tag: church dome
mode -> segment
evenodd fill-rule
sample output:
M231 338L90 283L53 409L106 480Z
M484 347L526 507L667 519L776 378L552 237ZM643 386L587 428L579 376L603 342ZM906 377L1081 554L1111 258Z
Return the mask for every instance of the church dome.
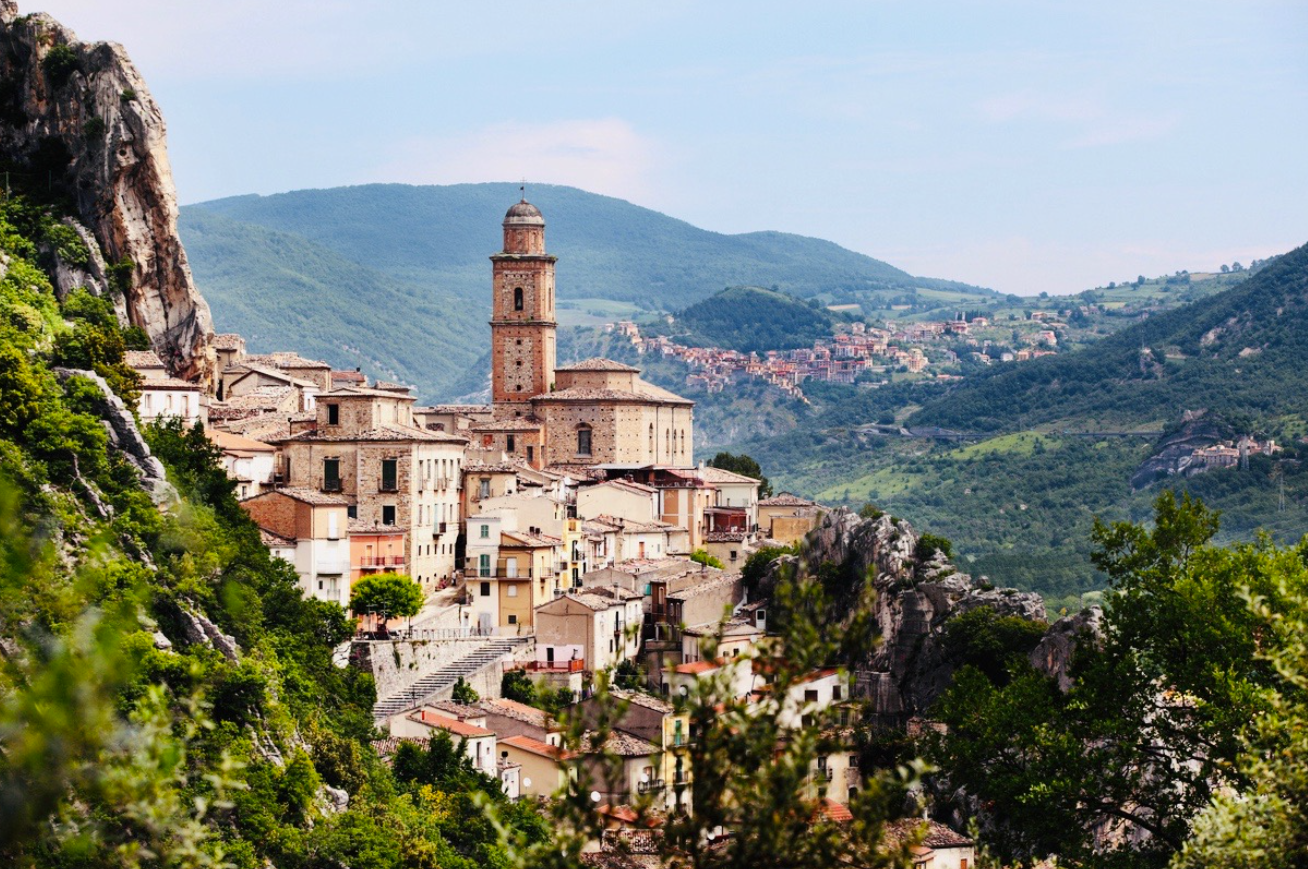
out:
M537 207L523 200L512 205L506 214L504 221L504 226L515 225L531 225L544 226L545 222L543 216Z

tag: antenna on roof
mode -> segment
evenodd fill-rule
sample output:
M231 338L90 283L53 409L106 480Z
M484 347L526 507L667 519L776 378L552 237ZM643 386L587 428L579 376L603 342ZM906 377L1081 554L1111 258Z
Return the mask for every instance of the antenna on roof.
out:
M520 187L521 201L525 203L526 202L525 195L525 176L521 181Z

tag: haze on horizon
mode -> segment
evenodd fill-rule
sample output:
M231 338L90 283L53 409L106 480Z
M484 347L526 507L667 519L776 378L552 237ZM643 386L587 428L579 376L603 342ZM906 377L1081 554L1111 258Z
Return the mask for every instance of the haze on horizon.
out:
M913 272L1027 294L1072 292L1109 282L1266 257L1308 241L1308 6L1295 0L1180 0L1054 4L1023 0L799 4L763 2L631 4L576 0L536 5L306 0L181 4L168 0L19 0L23 12L48 11L84 38L123 42L165 112L180 201L384 181L420 184L516 180L567 184L629 200L709 229L728 233L772 229L826 238Z

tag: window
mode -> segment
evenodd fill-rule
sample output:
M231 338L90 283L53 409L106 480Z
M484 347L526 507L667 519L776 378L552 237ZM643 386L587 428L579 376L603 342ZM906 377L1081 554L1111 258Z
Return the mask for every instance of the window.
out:
M581 425L577 431L577 452L579 455L588 456L592 454L592 431L589 425Z
M842 699L841 694L842 693L840 685L835 685L832 690L832 694L833 700L837 700L837 701Z
M481 554L479 557L479 576L488 577L491 575L490 554ZM482 583L483 589L483 596L489 596L489 583Z
M534 461L534 448L531 444L526 447L526 453L527 461L530 463Z
M380 491L397 491L397 477L398 461L395 459L382 459Z
M506 439L507 443L507 451L511 453L516 452L516 440L515 435L509 434Z
M339 425L339 404L327 404L327 423L330 425Z
M480 596L485 597L490 597L490 582L480 582Z
M395 525L396 521L396 508L392 505L382 506L382 525Z
M327 491L341 491L342 486L340 476L340 460L337 458L328 458L323 461L323 471L324 477L323 488Z
M479 530L479 535L480 539L489 539L489 525L481 524Z
M730 561L736 561L738 557L737 550L730 550L729 555Z
M512 583L507 585L507 589L506 594L507 597L518 597L518 587L516 583Z
M481 478L479 481L479 499L485 499L490 497L490 478Z
M519 287L514 289L514 311L522 311L524 308L524 293L523 288Z
M357 519L357 505L349 505L346 510L348 519Z
M507 623L511 625L517 625L517 616L514 614L509 614L507 617Z
M818 694L817 690L805 690L804 695L804 699L805 703L818 703Z

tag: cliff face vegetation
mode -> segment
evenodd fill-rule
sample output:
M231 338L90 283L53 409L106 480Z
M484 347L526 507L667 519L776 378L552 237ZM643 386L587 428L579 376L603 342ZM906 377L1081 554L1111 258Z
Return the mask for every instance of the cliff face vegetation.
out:
M213 330L209 307L195 288L187 258L177 233L177 207L161 112L122 46L109 43L87 44L46 14L20 16L16 3L0 1L0 169L5 170L8 187L40 200L60 203L65 228L51 249L55 264L51 272L60 295L80 285L113 300L121 320L145 330L155 350L179 377L210 377L213 357L207 349Z

